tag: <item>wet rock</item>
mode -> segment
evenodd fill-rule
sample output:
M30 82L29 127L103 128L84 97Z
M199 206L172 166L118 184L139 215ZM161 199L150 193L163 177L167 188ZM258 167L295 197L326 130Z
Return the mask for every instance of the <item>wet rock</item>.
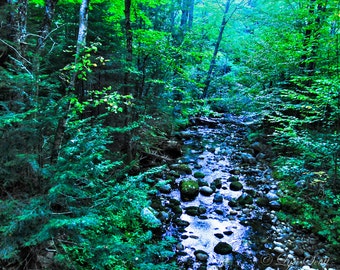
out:
M203 214L206 213L207 210L205 206L201 205L198 207L198 212L199 214Z
M214 184L217 189L220 189L222 186L222 182L221 178L216 178L218 179L214 179L212 183L213 184Z
M205 196L209 196L213 194L214 190L207 186L204 186L200 188L200 193Z
M265 197L261 197L256 199L256 204L261 207L265 207L269 206L269 199Z
M238 175L240 174L240 170L238 169L232 169L228 172L231 174Z
M231 176L228 178L228 182L232 182L239 181L239 177L235 176Z
M176 250L184 250L184 245L182 243L178 243L176 246Z
M205 262L207 261L209 257L208 253L202 250L198 250L194 252L194 254L196 258L196 260L197 260L201 262Z
M225 236L221 233L216 233L213 235L219 239L221 239Z
M170 169L171 169L181 174L192 174L192 170L191 169L187 164L172 164L171 166L170 164Z
M185 179L180 182L180 188L181 198L185 201L187 201L194 200L197 195L198 195L199 191L199 186L197 181L190 179Z
M268 200L271 201L275 201L279 200L279 197L273 192L271 191L269 192L265 195Z
M190 225L191 224L187 221L180 219L176 219L174 222L177 226L182 227L186 227Z
M278 246L276 246L276 248L275 246L273 250L276 252L281 254L285 252L283 248Z
M233 182L231 182L230 185L230 190L235 191L239 191L243 189L243 186L241 182L235 181Z
M277 201L270 201L269 203L270 209L274 210L276 211L281 209L281 204Z
M215 194L213 200L213 202L218 203L222 203L223 201L223 196L218 192L216 193Z
M238 206L238 202L234 199L233 199L229 201L228 204L230 207L237 207Z
M157 188L161 193L167 194L171 193L171 191L172 189L170 184L164 183L162 183L158 185Z
M247 153L241 153L241 158L243 163L252 164L256 164L256 160L251 154Z
M256 195L256 191L252 189L245 189L244 192L253 197L257 196Z
M245 193L244 193L237 199L237 203L243 206L247 204L252 204L253 202L253 198L247 194Z
M205 174L201 172L195 172L194 175L195 178L204 178L205 176Z
M223 210L219 209L215 209L215 211L214 212L219 215L223 215L224 214Z
M233 234L233 232L231 231L224 231L223 234L227 236L229 236Z
M232 248L228 243L224 242L219 242L214 248L214 252L221 255L226 255L231 253L232 252Z
M199 186L201 187L204 186L209 186L209 184L206 180L200 179L197 180Z
M197 216L198 214L198 209L200 209L196 206L190 206L185 208L185 213L190 216Z

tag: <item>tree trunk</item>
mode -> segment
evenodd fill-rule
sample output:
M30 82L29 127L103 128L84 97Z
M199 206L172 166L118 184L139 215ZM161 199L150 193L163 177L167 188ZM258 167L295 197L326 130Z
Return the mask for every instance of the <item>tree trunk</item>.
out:
M88 14L89 4L90 0L82 0L82 1L79 13L79 25L77 42L76 47L76 53L74 62L76 66L80 59L82 51L86 44L86 40L88 24ZM51 163L53 164L56 162L59 155L59 150L62 144L67 122L67 115L71 108L71 104L68 100L64 110L63 116L59 119L57 128L51 153ZM75 69L71 77L70 82L66 90L66 96L70 91L74 91L77 79L78 71Z
M132 64L133 54L133 39L131 23L131 0L125 0L125 7L124 11L125 17L125 24L126 44L126 66L127 64L126 70L124 76L124 95L126 95L130 94L131 88L129 85L130 81L130 73L129 68L130 68Z
M15 27L16 33L15 38L17 46L17 49L21 56L25 57L26 46L27 30L27 9L28 1L26 0L19 0L17 4L17 12L15 18Z
M225 8L222 21L220 28L220 29L216 44L215 45L214 51L210 64L206 80L205 79L203 93L202 98L206 98L208 93L209 86L211 82L211 77L216 64L216 59L220 44L222 40L224 30L226 25L228 21L227 16L228 13L230 8L231 0L227 0L225 6ZM236 10L235 8L234 13Z
M133 53L133 38L131 22L131 0L124 0L125 7L124 11L125 17L125 23L126 45L126 70L124 76L124 95L133 94L130 81L130 68L132 67ZM124 147L126 151L127 157L127 161L129 162L133 160L133 152L132 139L131 141L132 136L131 131L128 131L124 139ZM131 121L131 112L126 104L124 108L125 112L125 116L124 125L128 126Z
M308 8L310 19L308 19L307 26L304 34L303 45L304 54L301 56L300 67L303 73L310 77L312 77L315 73L316 67L316 63L317 51L319 46L318 44L320 37L320 33L317 32L321 29L320 25L322 24L322 16L320 13L325 11L325 7L323 6L315 0L310 0L309 6ZM312 82L310 81L306 83L308 85Z

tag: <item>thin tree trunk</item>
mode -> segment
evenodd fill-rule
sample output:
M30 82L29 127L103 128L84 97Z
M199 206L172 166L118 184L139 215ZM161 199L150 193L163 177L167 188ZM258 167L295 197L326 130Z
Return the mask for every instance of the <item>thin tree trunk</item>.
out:
M129 86L130 80L130 73L129 68L130 68L132 64L133 54L133 39L131 23L131 0L125 0L125 8L124 12L125 16L125 24L126 44L126 62L127 68L124 75L124 95L128 95L131 90L131 87Z
M130 68L132 67L133 53L133 38L131 22L131 0L124 0L125 7L124 11L125 17L125 23L126 45L126 70L124 76L124 92L123 90L124 95L133 94L132 91L130 80ZM131 131L129 130L125 136L124 142L127 155L128 162L133 161L133 148L131 144ZM125 111L125 117L124 126L128 126L131 121L131 113L126 105L124 109Z
M76 66L80 59L82 51L86 44L87 31L88 27L88 12L90 0L83 0L80 7L79 16L79 25L77 42L76 49L76 53L74 62ZM67 102L64 111L63 116L59 119L54 141L52 146L51 159L52 164L56 162L58 157L60 148L62 144L67 122L67 115L71 108L70 102ZM66 90L66 95L68 95L70 91L74 91L77 79L78 72L79 71L75 70L72 75L68 86Z
M222 21L220 28L220 29L216 44L215 45L214 51L210 64L206 80L205 80L202 98L206 98L208 93L209 86L211 82L211 76L216 64L216 60L217 54L219 50L220 44L221 43L225 27L228 21L227 16L228 13L230 8L231 0L227 0L225 6L225 8ZM237 9L233 10L236 11L236 10Z

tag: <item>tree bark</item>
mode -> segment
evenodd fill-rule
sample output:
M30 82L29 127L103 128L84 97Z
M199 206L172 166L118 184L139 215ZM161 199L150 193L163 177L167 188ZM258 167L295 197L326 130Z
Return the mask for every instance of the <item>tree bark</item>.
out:
M75 67L80 60L82 51L86 44L87 31L88 27L88 12L90 0L82 0L79 13L79 25L77 42L76 47L76 53L74 63ZM51 157L51 164L55 164L59 155L59 151L62 144L65 131L67 123L67 119L68 113L71 108L71 104L69 100L65 107L64 111L63 116L59 119L57 129L55 135L54 142L52 146ZM71 77L70 82L66 90L66 96L70 91L74 91L77 79L78 71L75 69Z
M219 33L216 44L215 45L214 51L210 64L206 80L205 79L203 93L202 98L206 98L208 93L208 91L211 81L212 78L211 77L214 69L216 65L216 60L217 54L219 50L220 44L221 43L225 27L228 21L227 16L228 13L230 8L231 0L227 0L225 6L225 8ZM233 10L236 11L236 10L237 9Z

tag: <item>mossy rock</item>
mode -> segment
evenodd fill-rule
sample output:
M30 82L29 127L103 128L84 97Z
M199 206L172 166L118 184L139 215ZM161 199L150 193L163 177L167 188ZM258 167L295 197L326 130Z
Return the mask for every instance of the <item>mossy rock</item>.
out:
M185 179L180 182L180 188L181 198L184 200L193 200L198 195L199 191L199 186L197 181L195 180L189 179Z
M231 182L230 185L230 190L235 191L239 191L243 189L243 186L241 182L237 181L233 182Z
M204 178L205 176L205 174L201 172L197 171L199 172L195 172L194 175L195 178Z
M188 166L190 165L184 164L173 164L169 167L173 170L179 173L180 174L192 174L192 171L190 167Z

